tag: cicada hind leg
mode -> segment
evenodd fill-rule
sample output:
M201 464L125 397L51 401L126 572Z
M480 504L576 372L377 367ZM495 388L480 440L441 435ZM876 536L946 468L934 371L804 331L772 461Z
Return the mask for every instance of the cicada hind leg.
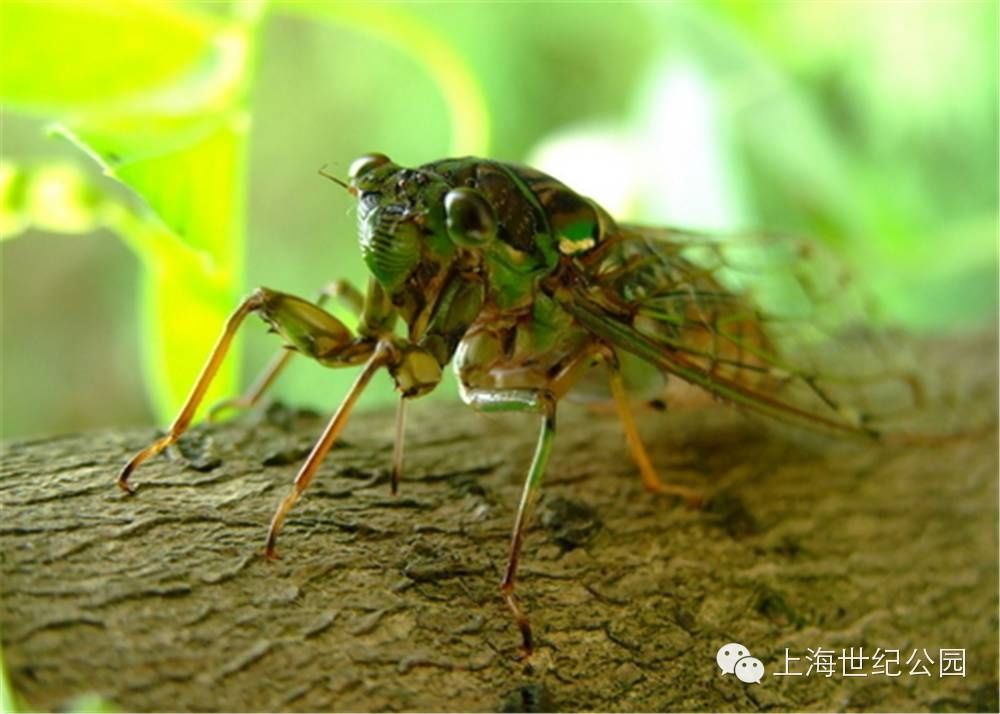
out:
M691 509L700 507L704 500L702 492L689 486L665 482L661 479L644 445L632 412L632 401L628 393L618 353L611 347L602 343L594 343L584 354L585 361L559 378L571 383L581 376L580 366L587 368L595 360L600 360L606 367L611 398L611 403L604 401L590 405L591 412L598 413L612 411L619 417L630 452L646 490L652 493L681 497ZM657 400L647 403L651 408L662 409L663 405ZM573 384L565 384L561 388L568 389Z
M607 348L601 353L607 366L611 391L633 460L639 470L643 485L649 491L653 493L677 496L682 497L690 508L698 508L703 504L704 496L699 490L686 486L662 481L648 454L640 435L632 413L629 399L617 357L613 350Z
M475 337L464 355L465 364L458 364L462 399L479 412L519 411L540 414L542 420L534 454L526 476L512 530L508 560L500 586L501 593L522 635L522 648L526 657L533 652L535 643L529 619L515 592L517 573L527 528L540 488L555 436L557 403L596 361L603 361L608 368L612 391L632 453L647 488L652 491L682 496L691 504L701 503L701 494L693 488L661 482L640 439L630 411L623 380L615 352L603 343L586 343L566 353L544 370L546 387L502 388L491 386L491 374L503 374L507 365L497 360L488 366L475 364L476 353L491 354L490 337L480 337L480 344L475 344Z

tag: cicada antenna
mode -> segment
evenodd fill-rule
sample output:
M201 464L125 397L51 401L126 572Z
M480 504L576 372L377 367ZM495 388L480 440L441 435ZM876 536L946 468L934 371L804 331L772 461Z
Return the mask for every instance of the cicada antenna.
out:
M355 194L355 190L347 183L326 171L327 164L324 164L318 171L319 175L332 181L341 186L346 190L353 195Z

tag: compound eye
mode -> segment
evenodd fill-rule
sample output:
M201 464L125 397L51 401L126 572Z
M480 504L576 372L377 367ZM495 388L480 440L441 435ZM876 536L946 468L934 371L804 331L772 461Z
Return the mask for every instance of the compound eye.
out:
M366 174L379 166L390 163L390 159L386 155L379 153L374 153L361 156L352 163L349 169L349 177L352 182L361 178Z
M455 243L467 246L479 246L491 241L497 233L497 221L493 209L482 195L473 189L463 187L452 189L446 194L444 202L446 214L446 222L449 235Z

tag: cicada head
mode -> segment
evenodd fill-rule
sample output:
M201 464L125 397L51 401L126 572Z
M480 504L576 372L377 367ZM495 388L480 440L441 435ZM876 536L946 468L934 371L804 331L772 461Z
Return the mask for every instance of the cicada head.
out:
M366 265L379 282L390 292L409 278L423 262L432 261L438 264L454 256L458 250L464 249L466 253L484 248L497 237L497 218L489 202L481 193L467 186L453 187L441 176L426 168L410 169L398 166L385 155L376 153L362 156L351 164L348 184L359 200L358 223L361 248Z
M349 186L358 199L358 232L362 256L370 272L391 295L422 267L428 268L420 272L430 274L448 258L451 246L441 239L445 231L443 205L443 197L449 188L439 177L423 171L399 167L383 154L368 154L354 161L349 170Z

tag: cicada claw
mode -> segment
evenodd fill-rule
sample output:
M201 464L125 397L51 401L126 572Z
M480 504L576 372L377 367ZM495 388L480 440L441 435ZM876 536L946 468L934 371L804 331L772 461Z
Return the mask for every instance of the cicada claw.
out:
M140 465L148 459L158 454L175 442L177 437L172 432L162 437L149 446L135 454L126 464L121 470L116 480L117 486L129 495L134 495L136 491L135 487L129 484L128 480L133 471Z

